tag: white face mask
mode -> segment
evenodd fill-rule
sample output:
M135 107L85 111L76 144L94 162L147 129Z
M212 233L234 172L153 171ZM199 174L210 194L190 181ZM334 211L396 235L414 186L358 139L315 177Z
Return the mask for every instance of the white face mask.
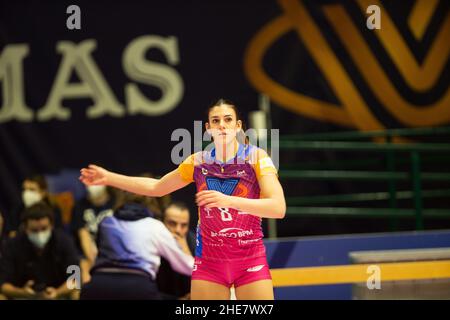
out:
M44 248L45 246L48 242L51 236L51 229L50 229L43 231L39 232L31 233L28 234L28 238L32 243L35 246L40 249Z
M22 194L22 199L24 204L26 208L30 207L35 204L41 201L42 200L42 196L39 192L31 190L24 190Z
M98 196L102 196L106 191L106 186L104 185L94 185L90 186L87 186L87 190L89 197L94 198L94 199L100 197Z

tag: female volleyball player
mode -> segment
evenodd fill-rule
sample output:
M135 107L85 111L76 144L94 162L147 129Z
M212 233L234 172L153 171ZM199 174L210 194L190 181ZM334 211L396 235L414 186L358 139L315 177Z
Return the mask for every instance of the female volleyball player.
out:
M230 287L234 284L236 299L273 299L273 287L262 237L261 218L284 218L286 207L283 190L278 180L276 168L265 151L252 145L239 142L238 136L243 134L243 125L235 105L228 101L221 99L208 109L208 120L205 126L215 142L212 150L199 152L190 156L176 169L159 179L126 176L111 172L94 165L82 169L80 180L87 185L95 185L104 184L138 194L154 197L162 196L184 187L194 181L197 187L196 201L199 208L199 219L197 229L197 243L191 285L191 299L221 299L225 300L230 298Z

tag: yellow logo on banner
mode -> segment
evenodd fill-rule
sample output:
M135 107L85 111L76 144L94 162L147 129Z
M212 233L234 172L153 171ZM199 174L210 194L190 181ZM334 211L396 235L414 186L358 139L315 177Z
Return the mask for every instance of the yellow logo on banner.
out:
M279 105L291 111L311 118L361 130L381 130L385 127L372 113L369 107L315 22L309 14L301 0L278 0L284 13L262 28L251 41L245 54L244 67L247 78L257 90L266 94ZM342 4L325 4L322 8L324 15L333 28L342 44L374 96L396 119L406 126L434 126L450 122L450 90L448 84L442 96L433 103L426 105L417 105L401 96L364 39L359 27L352 20ZM379 0L354 0L365 15L367 6L376 5L381 8L382 29L373 31L408 86L417 93L424 93L431 89L436 83L446 66L450 51L450 10L446 11L442 24L421 64L419 64L387 12ZM318 100L287 88L272 80L263 69L262 64L265 52L281 37L291 30L295 30L340 102L340 105ZM421 40L438 5L438 0L416 0L408 18L408 25L416 40Z

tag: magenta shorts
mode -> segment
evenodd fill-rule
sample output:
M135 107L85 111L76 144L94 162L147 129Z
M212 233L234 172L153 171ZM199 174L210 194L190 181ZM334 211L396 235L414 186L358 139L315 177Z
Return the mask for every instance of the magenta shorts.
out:
M233 261L216 261L195 257L195 261L191 280L205 280L221 284L229 288L234 284L234 287L238 287L255 281L267 279L272 279L269 269L266 256L252 258Z

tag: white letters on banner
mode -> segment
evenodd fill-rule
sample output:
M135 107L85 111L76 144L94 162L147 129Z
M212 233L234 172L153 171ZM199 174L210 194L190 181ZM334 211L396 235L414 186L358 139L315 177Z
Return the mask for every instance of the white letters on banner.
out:
M59 41L56 45L56 50L62 57L45 105L35 112L26 104L25 95L24 79L26 75L23 68L24 59L30 59L30 49L28 44L10 44L4 47L0 55L0 80L3 94L0 106L0 123L11 121L28 122L35 120L42 122L53 120L69 121L71 117L71 110L63 105L63 101L84 98L89 98L94 102L86 110L86 116L89 120L106 116L123 117L127 114L132 115L158 116L169 112L178 106L184 94L184 85L181 76L174 67L180 63L177 37L162 37L154 35L146 35L132 40L123 52L123 68L126 75L133 81L124 85L125 97L125 105L118 100L92 55L97 46L97 41L93 39L85 40L77 44L69 41ZM153 101L146 97L138 88L137 83L157 87L163 92L159 100ZM161 50L167 60L167 64L151 61L145 58L145 53L151 49ZM78 77L80 82L70 82L70 77L74 71Z

